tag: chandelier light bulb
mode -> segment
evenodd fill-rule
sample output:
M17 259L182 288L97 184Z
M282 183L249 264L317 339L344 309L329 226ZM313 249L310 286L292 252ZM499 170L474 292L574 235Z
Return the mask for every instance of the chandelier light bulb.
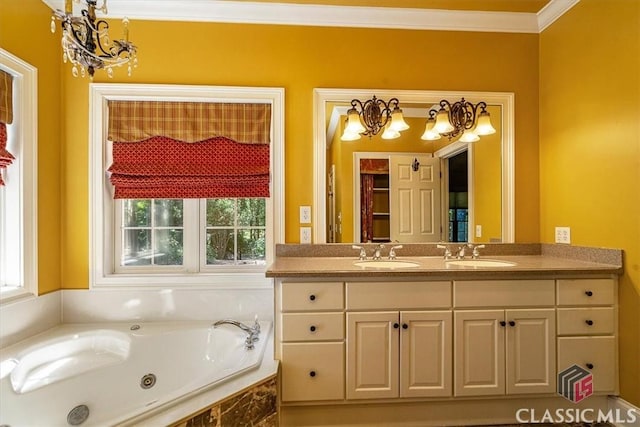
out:
M382 132L381 138L386 140L395 139L399 138L401 136L399 131L393 129L391 125L387 124L384 129L383 134Z
M434 130L441 134L443 134L454 131L456 129L452 125L449 120L448 113L444 108L440 108L436 116Z
M361 135L358 133L349 133L345 131L341 137L341 140L344 141L353 141L357 140L361 138Z
M358 134L366 132L366 128L362 124L360 120L360 116L355 108L353 108L348 110L347 115L347 125L344 132L347 133L353 133Z
M472 130L465 130L461 137L460 137L459 141L464 142L476 142L480 140L479 136Z

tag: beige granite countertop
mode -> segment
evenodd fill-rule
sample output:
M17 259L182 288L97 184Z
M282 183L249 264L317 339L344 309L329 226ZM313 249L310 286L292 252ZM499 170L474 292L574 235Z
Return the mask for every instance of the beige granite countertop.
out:
M282 245L274 263L266 270L266 276L273 278L349 278L380 279L387 280L394 277L436 279L531 278L597 276L617 275L622 273L622 251L614 249L575 247L557 247L557 245L524 245L522 252L526 255L513 255L518 252L517 244L511 245L502 244L486 250L487 254L479 259L507 261L516 265L505 267L454 265L444 260L443 256L402 256L398 254L396 261L409 261L419 264L415 267L393 268L361 267L355 264L359 261L356 253L352 249L350 256L344 256L346 251L345 246L325 245L312 245L317 248L286 245ZM313 256L314 253L325 255L338 252L341 256ZM409 250L405 251L414 254L417 250ZM423 252L431 253L431 247Z

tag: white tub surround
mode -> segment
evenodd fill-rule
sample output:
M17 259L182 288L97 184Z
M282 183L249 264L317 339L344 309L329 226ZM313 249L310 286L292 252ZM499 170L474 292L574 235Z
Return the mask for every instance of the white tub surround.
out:
M260 368L265 350L270 345L271 322L260 322L261 331L253 349L246 349L246 333L232 325L212 326L211 322L194 322L146 323L134 324L65 324L6 348L1 352L0 407L0 425L62 425L72 417L87 417L85 421L94 426L119 425L141 420L151 412L163 410L165 406L183 402L232 378ZM174 413L173 423L193 412ZM268 351L267 359L273 359Z
M29 297L12 301L0 306L0 349L13 344L58 325L62 320L61 290L36 297Z

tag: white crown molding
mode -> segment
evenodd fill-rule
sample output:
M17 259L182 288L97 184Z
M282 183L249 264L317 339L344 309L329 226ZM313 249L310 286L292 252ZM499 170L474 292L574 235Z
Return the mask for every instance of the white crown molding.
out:
M546 6L537 13L538 31L540 33L554 22L567 11L577 4L581 0L551 0Z
M502 12L382 7L341 6L240 1L188 0L171 1L141 0L109 0L109 18L121 18L125 16L132 20L158 20L291 25L314 26L375 28L387 28L417 30L434 30L523 33L538 33L580 0L551 0L547 6L538 13ZM64 9L64 0L42 0L53 9Z

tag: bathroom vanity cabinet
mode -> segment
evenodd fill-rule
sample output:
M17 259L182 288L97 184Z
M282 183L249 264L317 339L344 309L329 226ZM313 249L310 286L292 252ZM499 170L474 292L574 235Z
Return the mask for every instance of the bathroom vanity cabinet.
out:
M288 406L297 416L312 410L343 412L362 403L399 404L403 409L420 402L449 402L452 420L476 398L487 405L504 405L504 399L514 399L514 405L522 405L534 398L567 401L557 395L557 374L575 364L593 373L594 395L617 394L617 277L605 271L524 272L520 274L474 274L468 270L406 276L368 271L360 275L342 271L336 260L332 273L309 275L299 272L290 277L285 274L275 276L276 334L276 358L281 361L281 403L286 415Z

